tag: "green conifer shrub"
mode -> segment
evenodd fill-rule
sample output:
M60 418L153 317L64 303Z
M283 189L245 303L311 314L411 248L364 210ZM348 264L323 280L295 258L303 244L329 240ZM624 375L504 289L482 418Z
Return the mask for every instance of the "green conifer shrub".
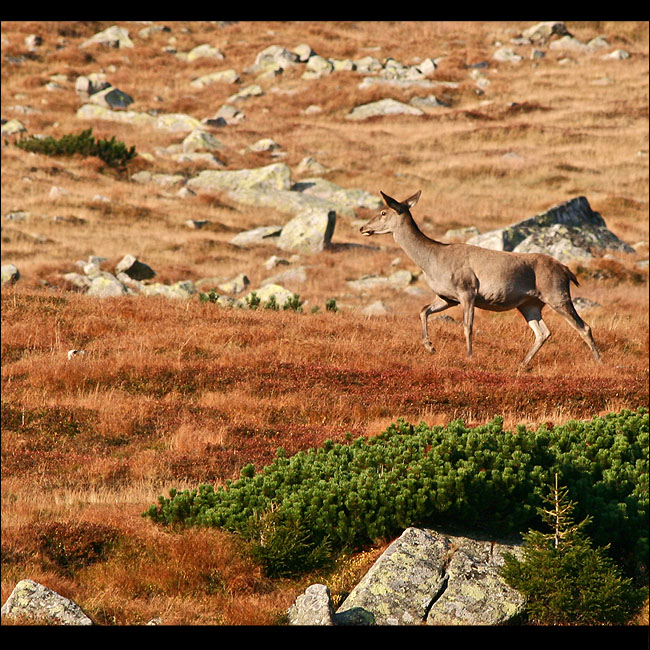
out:
M555 484L544 499L549 507L538 509L543 521L551 530L550 534L530 529L524 536L523 558L519 560L512 553L505 553L501 573L509 585L525 595L527 611L535 623L555 625L560 624L624 624L641 605L644 599L644 591L633 587L631 579L622 577L619 569L607 553L607 547L593 547L584 530L593 517L588 516L579 523L575 524L572 515L575 503L569 500L567 489L558 487L556 473Z
M327 440L320 448L301 451L288 459L281 448L272 463L256 473L248 466L239 479L217 489L210 485L182 491L171 490L168 498L162 497L143 514L162 525L219 527L245 535L251 520L270 510L308 533L308 543L315 549L326 539L332 553L363 547L378 540L392 538L408 526L457 524L495 535L519 533L540 522L538 512L545 487L556 473L577 502L576 513L581 519L590 516L588 532L597 545L611 544L609 554L633 570L647 571L648 541L648 409L626 410L588 421L573 421L549 429L545 424L533 431L519 425L515 431L504 430L502 417L472 429L458 419L443 427L397 421L378 436L367 439L362 437L344 445Z
M116 141L114 135L111 139L96 140L92 135L92 129L88 129L76 134L67 134L58 139L51 136L46 137L26 136L21 138L14 144L25 151L40 153L51 156L69 156L75 154L98 157L108 165L115 168L124 168L136 155L135 145L128 149L122 141Z

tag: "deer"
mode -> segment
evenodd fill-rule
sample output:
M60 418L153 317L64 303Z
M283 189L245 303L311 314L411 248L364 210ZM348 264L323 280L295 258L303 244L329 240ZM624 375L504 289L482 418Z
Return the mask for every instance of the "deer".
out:
M463 325L468 359L472 357L472 339L475 308L499 312L516 309L524 316L536 339L520 365L525 368L552 334L542 318L542 310L547 304L563 317L589 347L596 361L600 361L600 354L589 327L576 312L570 293L570 283L580 286L575 274L566 266L549 255L538 253L521 253L493 250L463 243L443 243L429 237L420 230L411 213L421 194L420 190L403 201L399 201L380 191L385 206L359 230L365 236L392 234L395 241L422 271L424 279L436 296L435 300L422 308L420 313L422 344L432 354L435 350L428 333L428 317L460 304L463 314Z

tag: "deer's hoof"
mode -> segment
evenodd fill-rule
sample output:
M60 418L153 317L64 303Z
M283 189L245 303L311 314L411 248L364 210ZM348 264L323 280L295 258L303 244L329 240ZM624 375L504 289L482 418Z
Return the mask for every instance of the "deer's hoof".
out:
M428 352L433 354L435 352L435 348L434 347L431 343L430 341L423 341L423 346Z

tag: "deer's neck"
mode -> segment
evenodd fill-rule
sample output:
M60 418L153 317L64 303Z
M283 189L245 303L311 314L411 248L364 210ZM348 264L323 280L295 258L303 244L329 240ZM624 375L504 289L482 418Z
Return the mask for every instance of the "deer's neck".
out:
M411 216L407 213L398 228L393 231L393 237L396 242L405 252L412 261L425 271L432 261L432 256L435 256L437 248L444 245L430 238L423 234Z

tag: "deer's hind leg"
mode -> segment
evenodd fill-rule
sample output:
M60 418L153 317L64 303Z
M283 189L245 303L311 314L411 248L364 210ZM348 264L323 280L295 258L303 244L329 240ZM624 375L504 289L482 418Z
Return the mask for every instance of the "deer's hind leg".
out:
M522 362L520 366L527 366L531 360L551 335L550 331L542 318L541 314L544 304L538 301L522 304L517 308L527 321L535 336L535 341Z
M428 331L428 318L431 314L445 310L453 306L458 303L450 302L437 296L436 299L430 304L423 307L420 313L421 325L422 343L426 350L432 353L434 352L434 348L429 338Z
M558 305L548 303L557 312L564 317L571 327L575 329L592 352L593 356L596 361L600 361L600 354L595 342L589 325L583 321L576 311L572 301L570 299Z

